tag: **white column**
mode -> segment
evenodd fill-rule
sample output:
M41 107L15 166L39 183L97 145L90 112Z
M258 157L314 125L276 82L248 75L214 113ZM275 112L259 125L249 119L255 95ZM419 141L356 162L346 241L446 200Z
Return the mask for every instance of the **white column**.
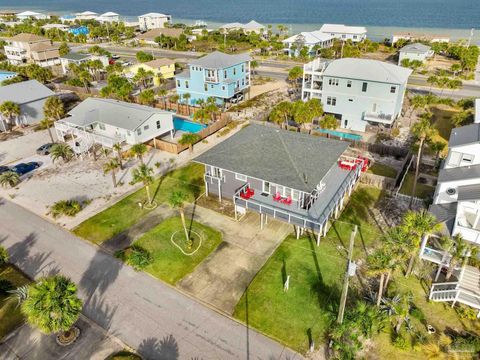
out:
M328 228L328 218L327 218L324 225L323 230L323 236L326 237Z
M260 213L260 229L263 230L264 224L263 215L264 214Z
M235 220L237 221L238 220L237 211L237 206L235 203L234 208Z
M334 218L337 219L338 219L339 207L339 205L338 202L335 208Z
M300 228L297 226L295 226L296 235L296 239L299 239L300 235Z
M205 190L206 188L205 192L207 198L209 195L209 191L208 182L205 178Z
M428 235L425 235L422 240L419 256L421 258L425 250L426 244L428 240Z
M318 232L317 237L317 246L321 245L320 244L320 240L322 231L322 226L321 226Z
M219 198L219 202L223 201L222 200L221 189L221 184L219 179L217 179L218 185Z

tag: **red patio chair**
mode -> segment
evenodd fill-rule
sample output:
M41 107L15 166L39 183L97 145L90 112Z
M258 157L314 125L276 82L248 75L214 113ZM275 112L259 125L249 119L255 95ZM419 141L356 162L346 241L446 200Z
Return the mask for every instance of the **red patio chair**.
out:
M279 201L281 200L281 196L279 192L278 192L273 196L273 200L278 202Z
M284 204L289 205L292 203L292 200L290 196L289 196L286 198L282 199L282 201Z

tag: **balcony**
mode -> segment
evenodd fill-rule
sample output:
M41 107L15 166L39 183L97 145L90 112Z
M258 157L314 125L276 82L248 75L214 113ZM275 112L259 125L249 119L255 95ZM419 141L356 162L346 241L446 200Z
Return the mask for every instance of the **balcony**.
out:
M394 116L391 114L386 114L382 112L364 112L363 116L363 120L366 121L379 123L386 124L392 124Z
M468 241L480 244L480 222L477 214L472 212L466 211L459 207L455 224L453 231L453 235L461 234L464 239Z

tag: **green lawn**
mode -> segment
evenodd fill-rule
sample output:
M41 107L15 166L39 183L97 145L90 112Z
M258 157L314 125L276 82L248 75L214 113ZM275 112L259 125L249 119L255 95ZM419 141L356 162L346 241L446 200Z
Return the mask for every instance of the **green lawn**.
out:
M184 255L179 249L172 244L171 237L173 233L179 231L179 236L183 237L183 227L179 217L173 217L164 221L137 240L134 244L139 246L149 251L153 258L153 263L145 268L146 271L158 278L171 284L174 284L190 272L214 250L222 241L222 237L221 233L209 227L196 222L192 224L188 220L187 225L191 230L201 234L203 238L201 246L197 252L191 256ZM195 243L193 248L196 248L197 243Z
M23 321L23 317L17 304L16 300L5 295L0 294L0 339L1 339L10 332L20 325ZM30 282L30 280L14 267L10 265L0 267L0 280L7 280L11 282L15 288L26 284Z
M141 189L130 195L124 198L109 208L88 219L75 228L73 231L76 235L80 236L96 244L100 244L132 226L140 220L150 210L142 209L137 204L146 200L145 188ZM204 190L204 183L203 176L205 166L193 163L171 172L160 178L156 179L154 183L151 187L154 200L158 203L166 203L172 191L183 191L188 194L188 201L193 202Z
M355 245L355 256L364 255L365 248L371 246L378 238L378 229L373 224L368 210L379 198L382 192L373 188L360 188L353 195L347 207L338 221L330 229L326 238L322 238L320 246L316 247L315 240L304 237L297 241L293 236L288 236L256 276L236 307L234 314L236 318L303 353L308 350L308 334L310 333L317 344L322 342L331 320L335 318L341 290L341 284L346 264L346 253L341 247L347 247L353 226L351 222L360 226ZM290 275L290 288L287 293L283 293L283 282L286 274Z
M387 165L379 163L374 163L368 170L367 172L372 174L386 177L395 178L397 174L397 170Z
M442 140L448 142L453 125L451 121L451 117L455 114L459 112L459 111L455 109L445 105L435 105L430 107L430 111L432 112L433 116L432 120L436 129L438 130L438 134L439 136L438 140Z
M417 184L415 196L419 198L424 199L433 196L435 189L434 187L420 183L418 182ZM400 193L410 196L412 192L412 188L414 179L414 174L412 173L408 173L404 181L400 190Z

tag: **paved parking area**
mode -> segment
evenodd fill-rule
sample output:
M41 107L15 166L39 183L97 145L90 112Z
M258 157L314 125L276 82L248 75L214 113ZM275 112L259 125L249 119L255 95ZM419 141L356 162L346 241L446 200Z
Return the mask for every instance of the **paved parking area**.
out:
M41 131L31 132L23 136L20 136L10 140L0 141L0 165L10 165L15 162L18 162L23 159L34 155L37 148L46 143L51 142L47 129ZM55 137L54 131L52 131L52 132Z
M55 335L45 335L26 324L22 326L7 336L0 344L0 360L34 360L55 359L72 360L80 359L103 360L111 354L122 350L124 347L119 340L114 338L97 325L87 320L82 316L77 323L82 333L74 344L63 347L58 345L55 340Z

